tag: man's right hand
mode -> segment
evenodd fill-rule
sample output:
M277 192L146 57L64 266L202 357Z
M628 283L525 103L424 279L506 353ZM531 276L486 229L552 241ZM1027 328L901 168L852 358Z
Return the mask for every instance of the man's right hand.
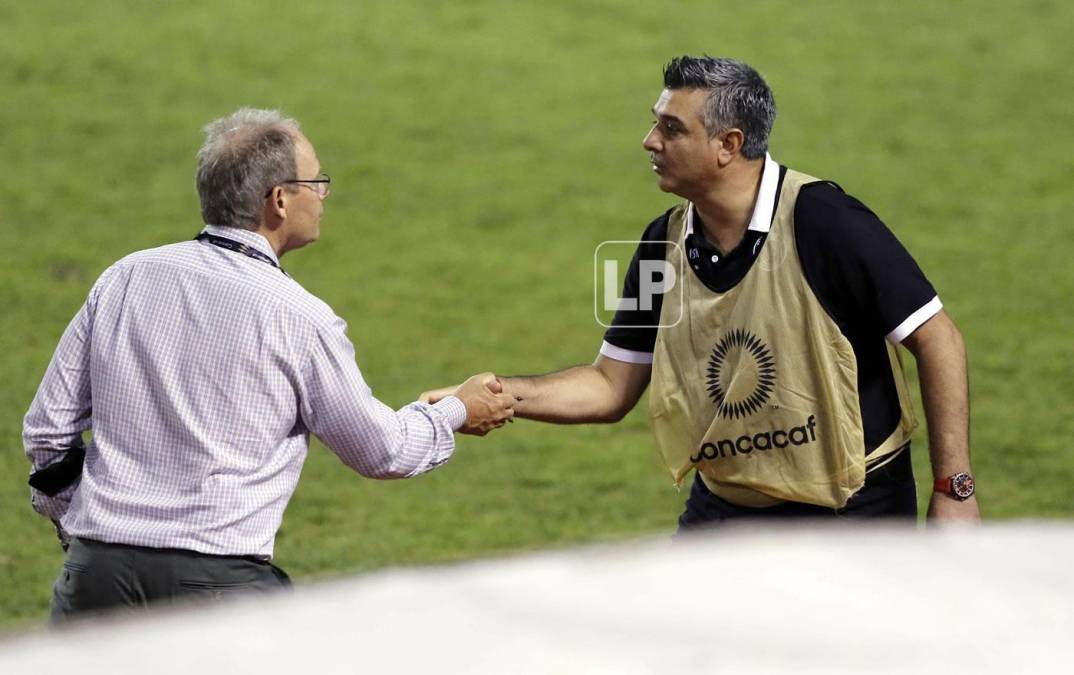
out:
M501 427L513 418L515 397L502 393L502 385L492 372L475 375L468 379L454 391L444 395L452 394L460 399L466 407L467 415L467 422L457 430L461 433L482 436L492 430ZM432 396L426 396L431 392L426 392L420 399L425 402L431 402ZM444 396L437 396L437 401Z

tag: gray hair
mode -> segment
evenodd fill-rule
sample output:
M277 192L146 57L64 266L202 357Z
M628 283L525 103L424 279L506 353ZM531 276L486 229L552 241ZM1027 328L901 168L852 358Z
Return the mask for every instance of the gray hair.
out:
M706 55L701 57L682 56L674 59L664 68L664 86L669 89L709 89L704 110L704 124L710 138L731 128L738 128L743 132L744 138L741 154L748 159L763 158L768 148L768 140L776 115L774 96L765 81L755 69L744 63L729 58L715 58Z
M285 181L295 179L297 171L293 133L299 130L298 122L282 115L279 111L243 108L230 115L216 120L205 126L206 139L197 156L196 182L200 200L203 223L253 230L259 226L266 192Z

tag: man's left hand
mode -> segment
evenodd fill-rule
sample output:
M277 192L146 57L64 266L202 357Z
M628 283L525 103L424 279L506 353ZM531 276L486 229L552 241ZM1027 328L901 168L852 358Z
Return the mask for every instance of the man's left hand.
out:
M979 523L981 518L976 496L972 496L963 502L943 493L933 492L927 513L927 519L930 524L937 524L946 522Z

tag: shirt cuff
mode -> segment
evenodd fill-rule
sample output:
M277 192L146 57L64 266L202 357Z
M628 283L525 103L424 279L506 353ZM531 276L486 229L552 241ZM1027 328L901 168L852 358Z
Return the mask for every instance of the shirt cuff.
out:
M617 361L636 364L651 364L653 361L653 352L641 352L624 349L603 341L599 354Z
M464 403L457 397L453 395L449 395L432 406L442 414L448 422L453 430L457 431L460 427L464 425L468 417Z
M897 345L924 323L935 315L941 310L943 306L938 297L934 295L934 298L910 315L897 327L886 336L890 342Z
M80 483L80 479L70 486L51 497L31 487L31 507L38 513L58 523L68 510L75 491Z

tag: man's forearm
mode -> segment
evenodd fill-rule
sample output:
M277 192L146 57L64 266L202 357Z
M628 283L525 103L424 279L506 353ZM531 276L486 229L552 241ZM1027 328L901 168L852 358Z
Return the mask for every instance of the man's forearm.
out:
M971 473L969 439L969 397L965 347L961 334L945 313L941 311L904 340L904 344L913 352L917 361L923 403L928 429L930 456L934 478L946 478L958 473ZM975 522L980 520L980 512L975 495L963 500L942 492L934 492L930 498L928 518L931 522Z
M505 394L513 398L513 411L515 416L541 421L562 424L609 423L618 421L632 409L648 385L652 365L623 362L600 355L594 364L574 367L544 375L504 377L496 378ZM420 398L422 402L433 403L457 392L460 385L425 391Z
M547 422L566 424L616 422L632 409L647 384L649 375L648 366L640 367L634 364L625 364L601 358L596 364L572 367L565 370L538 376L521 376L501 378L505 392L516 396L515 414L520 417Z
M613 411L603 391L607 386L602 375L590 366L577 366L562 371L536 376L519 376L500 378L505 392L516 397L515 415L519 417L540 421L564 424L604 422L615 421Z
M917 345L916 353L923 405L927 423L931 461L934 477L941 478L960 472L970 472L969 423L969 397L965 347L961 335L945 315L939 325L934 327L937 333Z

